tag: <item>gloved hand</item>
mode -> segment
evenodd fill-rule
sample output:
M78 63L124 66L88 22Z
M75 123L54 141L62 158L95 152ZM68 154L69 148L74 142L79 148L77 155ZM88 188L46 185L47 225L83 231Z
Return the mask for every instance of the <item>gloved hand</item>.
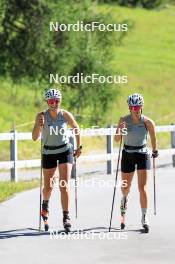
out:
M152 151L152 156L150 157L154 158L157 158L159 155L158 150L154 150L156 151Z

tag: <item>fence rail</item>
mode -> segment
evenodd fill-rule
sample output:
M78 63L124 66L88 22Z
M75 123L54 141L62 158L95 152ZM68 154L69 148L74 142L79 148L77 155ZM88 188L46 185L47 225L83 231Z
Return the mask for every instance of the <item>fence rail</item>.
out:
M0 169L11 170L11 181L18 181L18 177L17 168L26 168L39 167L41 163L41 159L25 160L18 160L17 149L17 142L20 140L32 140L32 132L18 132L14 130L8 133L0 133L0 141L10 141L10 153L11 161L0 161ZM110 174L113 172L113 158L114 154L113 147L113 137L117 129L111 126L107 128L82 129L81 130L81 135L86 137L97 136L106 136L106 154L90 155L85 155L80 158L80 160L85 161L103 161L103 160L107 161L107 173ZM156 132L171 132L171 145L172 149L168 150L164 150L164 152L172 153L173 157L173 166L175 166L175 156L173 148L175 148L175 125L160 126L156 126ZM70 133L71 136L71 130Z
M81 129L81 135L84 136L100 136L115 135L116 129L116 128L112 127L106 128L99 128L91 129L89 128L85 129ZM14 140L15 134L16 131L16 139L19 140L32 140L32 133L30 132L18 132L15 130L12 131L7 133L0 133L0 141L4 141L5 140L9 141L10 140ZM175 126L174 124L172 125L160 126L156 126L156 132L175 132Z

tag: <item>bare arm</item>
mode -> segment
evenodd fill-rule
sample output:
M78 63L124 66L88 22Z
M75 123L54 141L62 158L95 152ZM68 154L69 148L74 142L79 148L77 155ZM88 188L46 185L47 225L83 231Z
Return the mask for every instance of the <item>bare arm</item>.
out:
M77 150L75 155L78 157L80 156L81 152L80 145L81 147L81 142L80 129L78 124L73 116L70 112L66 111L64 111L64 116L68 123L70 127L74 129L75 136L76 138L77 146Z
M44 114L42 111L40 114L39 112L36 116L35 122L32 133L32 139L35 141L38 139L41 133L44 123Z
M155 126L154 122L150 119L148 119L144 121L146 122L145 123L146 127L148 130L150 137L151 141L152 149L153 152L157 151L157 141L156 137Z
M120 141L122 136L121 133L123 128L126 128L125 118L123 117L122 116L119 120L118 125L116 131L115 137L115 141L118 142Z

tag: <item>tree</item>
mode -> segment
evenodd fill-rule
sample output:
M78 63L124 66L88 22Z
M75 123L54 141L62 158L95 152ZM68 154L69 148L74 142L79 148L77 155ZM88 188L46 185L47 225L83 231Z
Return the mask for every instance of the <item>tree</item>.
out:
M108 65L112 55L110 48L113 44L119 45L126 32L121 33L101 32L97 31L93 32L70 32L58 30L57 32L49 32L49 22L54 20L64 24L75 23L82 20L84 24L96 21L106 23L114 21L109 14L104 15L96 12L95 2L90 0L81 1L77 0L69 0L69 4L64 0L61 1L49 0L7 0L1 21L0 34L0 76L10 76L15 82L26 79L33 83L36 88L43 83L49 85L49 73L56 73L63 75L71 75L80 72L87 74L97 73L102 74L109 74ZM77 85L72 84L61 87L67 95L66 100L67 105L74 109L76 104L77 113L81 116L84 112L90 114L97 111L96 122L100 120L105 120L105 115L101 116L101 111L105 110L106 115L109 106L115 97L114 94L117 90L108 85L94 84L95 85L79 84ZM114 73L110 70L110 75ZM37 81L39 85L35 85Z

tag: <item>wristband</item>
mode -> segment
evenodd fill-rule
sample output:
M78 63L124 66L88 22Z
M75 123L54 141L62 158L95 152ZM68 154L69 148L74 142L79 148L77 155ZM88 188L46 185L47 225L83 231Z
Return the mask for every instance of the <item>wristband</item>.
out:
M77 150L81 150L83 146L81 144L77 149Z

